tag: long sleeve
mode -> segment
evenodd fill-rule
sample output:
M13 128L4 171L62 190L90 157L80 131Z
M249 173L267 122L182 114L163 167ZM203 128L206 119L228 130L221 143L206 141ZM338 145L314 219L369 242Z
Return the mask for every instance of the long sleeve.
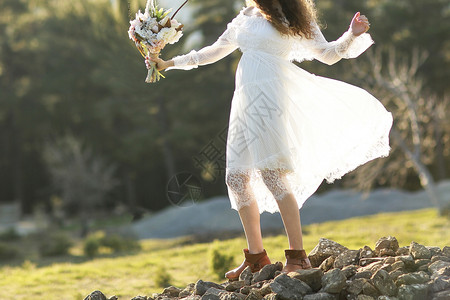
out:
M314 24L314 33L315 37L312 39L302 39L294 45L294 50L291 56L291 60L295 60L299 61L316 59L326 64L331 65L339 61L343 58L348 59L357 57L365 51L374 43L369 33L364 33L358 36L353 35L349 28L340 38L334 41L330 42L327 41L320 30L317 24Z
M175 65L166 69L166 70L177 69L189 70L197 67L201 65L205 65L213 63L225 57L231 53L238 48L236 41L236 24L240 14L227 25L227 28L217 40L216 42L197 51L193 50L187 54L174 57L173 60Z

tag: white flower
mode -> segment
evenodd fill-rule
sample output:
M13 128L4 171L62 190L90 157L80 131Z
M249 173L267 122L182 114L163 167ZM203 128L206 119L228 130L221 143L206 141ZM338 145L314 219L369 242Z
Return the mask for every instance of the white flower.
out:
M160 19L159 23L161 26L165 26L165 25L167 22L169 18L169 16L164 17L161 21Z
M176 35L177 33L175 29L173 28L169 28L165 27L160 30L158 34L158 38L159 40L163 40L166 43L170 43Z
M173 19L172 21L171 19L171 27L177 28L180 24L181 25L177 20Z
M183 35L181 30L179 31L177 31L175 36L173 37L171 41L170 41L167 43L173 44L177 42L178 42L182 35Z

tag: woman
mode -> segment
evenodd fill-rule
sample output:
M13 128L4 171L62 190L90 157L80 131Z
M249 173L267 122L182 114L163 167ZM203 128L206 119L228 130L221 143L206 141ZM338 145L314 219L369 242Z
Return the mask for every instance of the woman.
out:
M181 69L187 70L215 62L239 48L243 53L236 71L236 84L231 106L226 153L226 182L232 208L238 211L246 236L248 248L243 249L245 259L240 266L226 273L226 279L235 280L248 265L254 273L271 262L263 246L260 225L260 212L280 212L289 242L289 249L285 250L286 261L282 273L312 267L303 247L299 210L308 197L314 193L325 178L330 183L367 161L389 155L389 133L392 123L392 117L377 99L362 89L339 81L313 75L296 66L291 62L316 59L330 65L344 58L355 58L366 50L373 42L367 31L370 25L366 17L356 12L348 30L337 41L327 42L316 23L315 9L310 0L251 0L228 25L225 31L213 45L165 61L158 58L152 59L160 70Z

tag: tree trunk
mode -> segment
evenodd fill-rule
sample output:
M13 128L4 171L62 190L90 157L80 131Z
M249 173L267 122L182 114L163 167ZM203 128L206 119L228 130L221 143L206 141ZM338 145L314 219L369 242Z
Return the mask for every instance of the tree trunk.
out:
M158 105L159 109L157 113L160 130L162 142L162 150L167 174L167 178L169 181L171 177L175 175L175 161L171 149L170 144L167 138L169 131L169 126L167 118L167 112L164 101L164 97L158 97Z
M392 129L391 134L394 139L398 144L402 150L403 150L407 157L413 164L418 174L420 181L421 185L426 191L428 195L430 202L438 209L440 214L442 214L442 208L439 201L440 197L438 191L437 191L435 182L431 174L425 165L421 162L420 157L418 157L408 148L403 139L400 135L396 129Z

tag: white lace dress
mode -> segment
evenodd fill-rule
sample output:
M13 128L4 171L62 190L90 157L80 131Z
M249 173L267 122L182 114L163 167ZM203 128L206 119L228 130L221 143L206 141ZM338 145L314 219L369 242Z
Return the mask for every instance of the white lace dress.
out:
M238 210L256 199L260 213L267 211L271 213L279 211L276 201L282 199L289 192L293 193L300 207L317 189L324 179L330 183L370 160L389 155L389 132L392 125L392 116L377 99L363 89L335 80L314 75L296 66L292 61L317 60L331 65L343 58L355 58L374 43L369 34L365 33L357 37L347 30L337 41L327 42L317 25L314 39L282 36L260 13L257 8L249 7L241 10L214 44L174 58L174 66L167 69L182 69L187 70L215 62L239 48L243 53L236 71L235 89L231 105L226 152L226 181L232 209Z

